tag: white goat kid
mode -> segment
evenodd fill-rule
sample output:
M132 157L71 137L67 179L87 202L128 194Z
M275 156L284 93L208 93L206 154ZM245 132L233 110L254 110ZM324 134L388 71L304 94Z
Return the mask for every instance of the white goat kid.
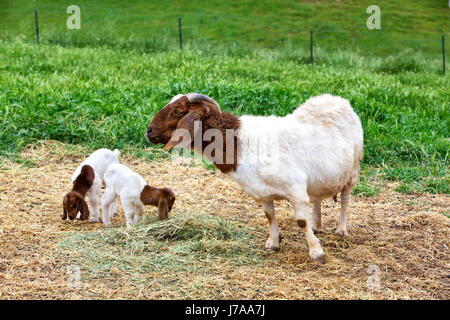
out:
M115 164L110 166L105 174L104 180L106 185L106 189L102 201L102 219L105 227L111 226L110 220L114 212L112 210L112 204L116 203L116 198L119 197L123 208L125 212L126 222L127 227L138 223L142 216L144 211L144 205L151 205L158 206L159 219L163 220L167 218L175 200L175 195L169 188L155 188L148 185L144 178L129 168L121 164Z

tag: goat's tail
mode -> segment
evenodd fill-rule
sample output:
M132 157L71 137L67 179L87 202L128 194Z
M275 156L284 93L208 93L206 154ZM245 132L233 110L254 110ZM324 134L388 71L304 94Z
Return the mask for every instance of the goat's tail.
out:
M113 152L113 154L117 157L119 157L121 153L120 152L118 149L115 149Z

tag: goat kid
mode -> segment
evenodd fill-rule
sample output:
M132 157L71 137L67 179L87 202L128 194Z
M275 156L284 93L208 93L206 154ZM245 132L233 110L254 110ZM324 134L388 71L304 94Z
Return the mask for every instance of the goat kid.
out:
M173 206L175 199L174 193L169 188L155 188L148 185L143 177L133 171L129 168L121 164L114 164L110 166L105 174L104 180L106 185L106 189L102 201L102 219L105 227L111 226L110 218L112 217L112 213L111 208L117 197L119 197L123 208L125 212L126 222L127 227L133 224L138 223L141 218L144 211L144 205L152 205L158 207L158 213L160 221L166 219Z
M309 248L310 257L324 264L325 255L320 243L315 234L321 226L321 200L331 197L336 198L337 194L341 193L341 212L336 234L343 236L347 235L346 222L346 212L352 189L359 179L360 164L363 148L363 133L360 121L347 100L327 94L311 98L289 115L282 117L243 116L239 118L221 111L219 104L209 97L195 93L184 95L177 95L157 113L147 128L147 139L153 143L164 143L166 151L174 147L187 146L209 159L224 173L235 179L248 194L261 203L269 223L270 235L266 243L266 250L279 250L280 235L275 217L273 200L287 199L293 206L298 226L304 231ZM259 149L254 143L272 141L276 152L255 159L252 155ZM208 145L218 141L223 145L211 151ZM206 134L212 129L219 132L221 136L214 135L215 139L212 143L211 134ZM314 204L312 215L308 212L310 203ZM188 133L181 136L176 132L180 130ZM201 142L195 141L197 136L201 136ZM230 135L230 129L234 134Z
M63 212L62 219L65 220L68 216L70 220L74 220L80 211L80 220L86 220L90 214L88 206L84 199L87 193L89 193L89 199L93 212L90 221L93 222L99 222L98 200L100 195L104 175L107 169L112 163L119 163L120 150L116 150L112 151L108 149L99 149L94 152L84 161L76 169L72 177L73 186L71 191L64 196L63 203ZM114 211L116 211L116 206L114 206Z

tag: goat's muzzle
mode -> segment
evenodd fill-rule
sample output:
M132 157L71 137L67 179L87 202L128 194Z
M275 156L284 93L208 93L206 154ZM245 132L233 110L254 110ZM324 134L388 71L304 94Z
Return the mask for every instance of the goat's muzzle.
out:
M154 144L166 144L170 138L169 136L167 139L166 134L159 132L158 132L153 129L154 128L148 127L146 136L148 141Z

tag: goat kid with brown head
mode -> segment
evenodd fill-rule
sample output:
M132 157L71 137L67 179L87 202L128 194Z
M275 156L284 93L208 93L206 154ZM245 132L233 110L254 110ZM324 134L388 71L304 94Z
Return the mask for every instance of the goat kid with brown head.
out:
M98 201L101 190L104 175L107 168L113 163L118 163L120 153L117 149L113 151L106 149L99 149L93 153L82 163L78 167L75 171L72 178L73 186L71 191L64 196L63 203L63 214L61 217L64 221L68 216L70 220L74 220L80 212L79 220L85 220L89 218L90 212L84 197L88 194L93 213L90 219L91 222L98 222L99 220ZM116 204L113 210L116 211Z
M138 223L144 212L144 205L150 205L158 207L158 215L160 220L166 219L173 206L175 199L175 194L169 188L157 188L149 186L141 176L122 164L114 164L110 166L105 174L104 180L106 185L105 193L102 199L102 219L104 226L109 227L111 224L110 220L112 216L111 206L119 196L125 214L127 227L134 224Z
M87 204L84 199L86 194L91 187L95 178L95 174L93 168L88 165L84 165L82 168L80 173L77 177L73 183L73 190L66 194L63 200L63 212L62 219L65 220L68 216L70 220L74 220L77 216L80 211L80 220L86 220L89 216L90 212Z

